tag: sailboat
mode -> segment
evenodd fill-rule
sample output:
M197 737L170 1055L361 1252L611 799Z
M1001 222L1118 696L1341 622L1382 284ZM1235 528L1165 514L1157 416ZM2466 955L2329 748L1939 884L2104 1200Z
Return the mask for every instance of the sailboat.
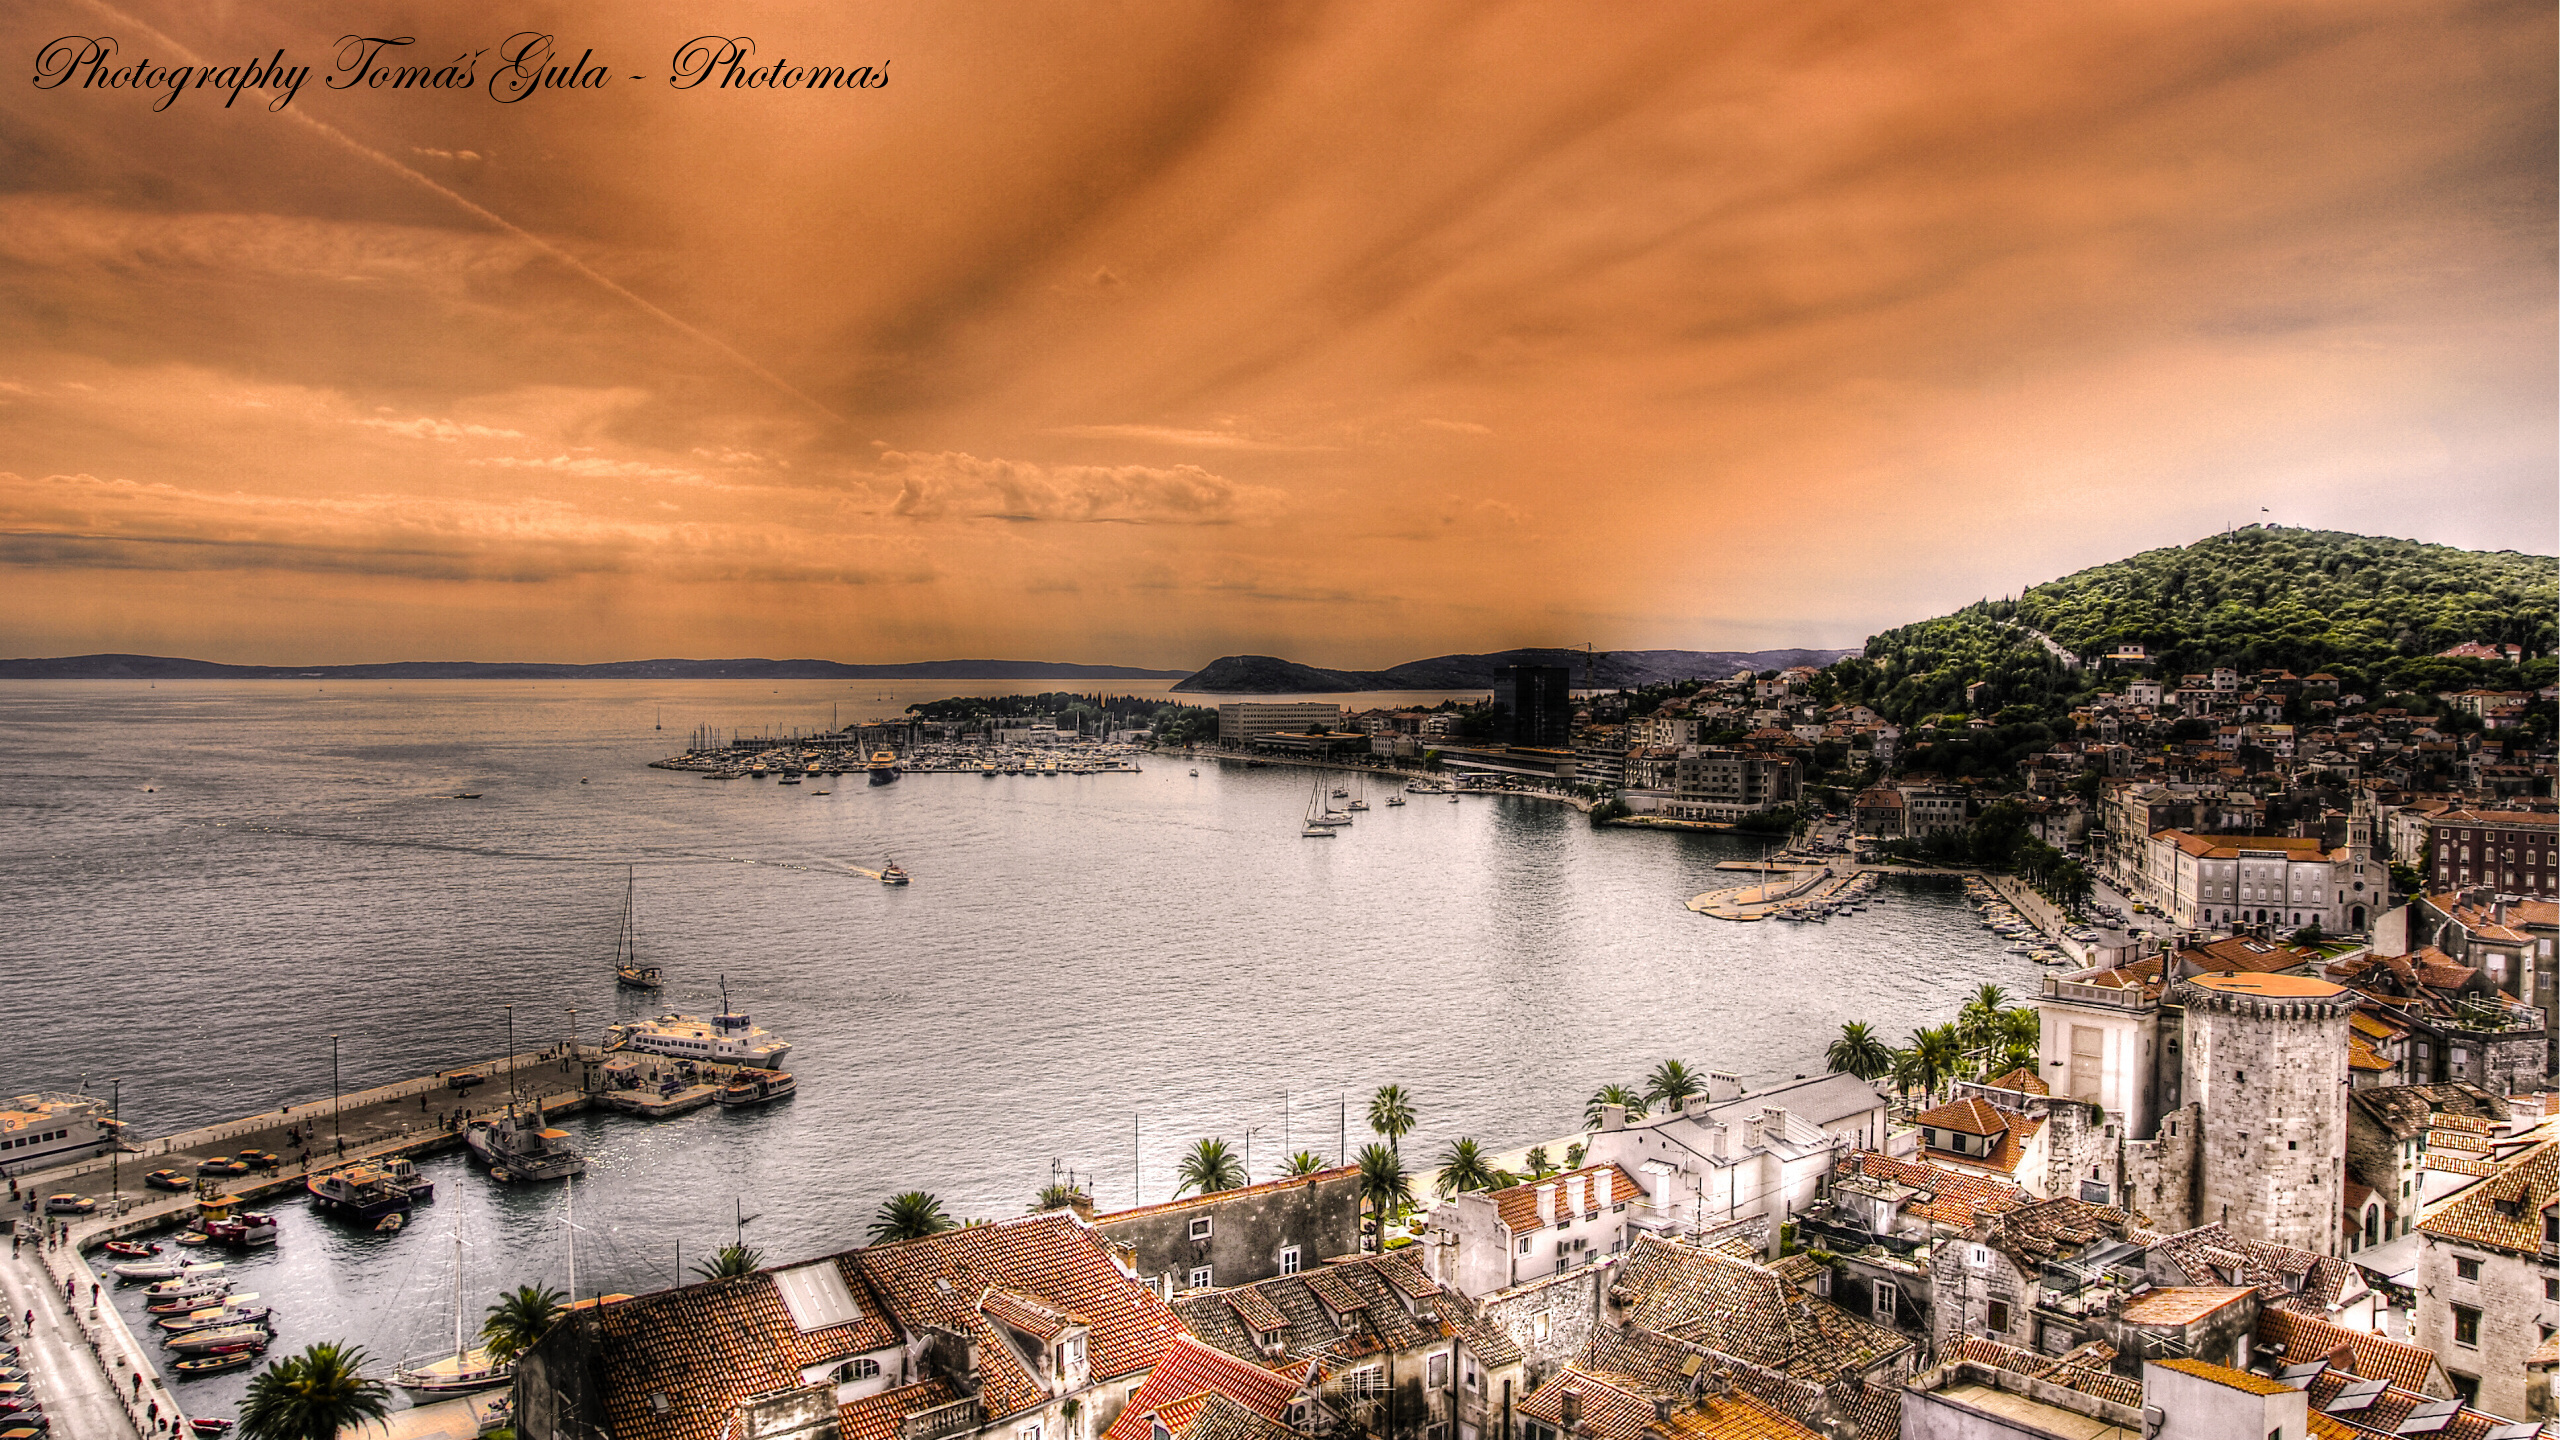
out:
M617 943L615 972L618 987L654 991L662 987L660 967L640 964L636 951L636 867L628 867L626 902Z
M1324 794L1324 784L1320 779L1316 784L1314 808L1310 818L1310 824L1330 827L1347 826L1353 822L1353 816L1347 812L1332 808L1330 801Z
M1365 796L1365 776L1355 777L1354 786L1355 792L1346 807L1346 811L1366 811L1370 808ZM1341 791L1337 789L1335 793L1340 796Z
M1301 833L1306 838L1333 838L1335 831L1321 819L1321 784L1311 795L1309 805Z
M416 1396L443 1396L474 1392L512 1383L512 1362L494 1360L485 1347L474 1348L468 1345L463 1302L462 1239L458 1215L454 1230L453 1353L424 1363L406 1363L395 1372L394 1384Z

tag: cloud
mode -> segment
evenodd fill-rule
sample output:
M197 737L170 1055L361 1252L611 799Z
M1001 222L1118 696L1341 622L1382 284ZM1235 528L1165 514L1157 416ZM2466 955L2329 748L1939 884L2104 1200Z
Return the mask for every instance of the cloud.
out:
M1425 418L1418 422L1425 427L1460 433L1478 435L1489 435L1494 433L1490 427L1478 423L1431 418Z
M419 416L406 422L371 418L355 421L360 425L415 439L430 439L449 442L467 438L526 438L521 431ZM246 402L259 405L265 402Z
M1234 482L1196 466L1047 466L1031 462L982 458L959 452L925 454L891 451L881 457L898 489L890 511L908 519L934 519L948 516L1081 523L1220 525L1261 517L1277 506L1278 492Z
M1046 433L1067 437L1142 441L1189 447L1257 451L1303 451L1329 449L1333 447L1292 444L1261 439L1228 431L1131 424L1057 426Z
M701 483L706 478L696 472L634 460L614 460L599 456L558 454L545 458L499 456L474 459L466 463L489 468L540 471L597 479L609 478L655 480L683 483Z

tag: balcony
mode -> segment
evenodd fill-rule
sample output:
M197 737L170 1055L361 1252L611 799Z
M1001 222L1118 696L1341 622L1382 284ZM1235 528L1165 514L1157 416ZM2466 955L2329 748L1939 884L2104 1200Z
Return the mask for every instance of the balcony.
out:
M2158 1002L2140 987L2113 987L2082 984L2048 975L2041 980L2041 992L2044 998L2064 1002L2139 1013L2156 1009Z
M912 1413L900 1421L899 1440L941 1440L947 1436L976 1430L984 1424L983 1406L977 1397L971 1396Z

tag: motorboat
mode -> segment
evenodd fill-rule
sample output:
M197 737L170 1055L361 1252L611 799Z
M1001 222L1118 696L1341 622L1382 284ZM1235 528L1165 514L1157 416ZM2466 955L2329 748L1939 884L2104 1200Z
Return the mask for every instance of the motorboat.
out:
M264 1305L244 1305L239 1302L255 1297L234 1297L225 1304L157 1318L152 1324L173 1335L186 1334L228 1326L266 1323L272 1315L272 1307Z
M866 768L869 783L875 786L889 784L897 778L899 773L897 757L892 751L884 749L875 752L870 756Z
M1385 803L1389 808L1402 807L1408 804L1401 795L1391 795L1386 798Z
M189 1423L192 1432L205 1440L215 1440L227 1434L234 1428L236 1422L223 1418L192 1418Z
M271 1332L262 1323L244 1323L203 1329L167 1337L163 1343L168 1349L181 1354L217 1353L254 1345L263 1347L271 1337Z
M787 1072L756 1068L741 1068L719 1089L715 1098L721 1106L731 1108L756 1106L788 1097L796 1092L796 1077Z
M175 1273L150 1285L145 1292L146 1304L192 1296L228 1292L231 1284L224 1262L193 1262L181 1259L167 1262ZM120 1278L149 1279L149 1275L123 1276L124 1266L117 1266Z
M910 877L895 861L889 861L878 875L882 884L892 886L904 886L910 883Z
M508 1181L540 1182L567 1178L584 1172L585 1160L568 1142L568 1133L550 1126L539 1100L534 1101L529 1114L519 1115L511 1101L508 1112L499 1120L474 1122L464 1136L469 1149L489 1166L494 1177Z
M155 1244L122 1240L109 1240L101 1247L106 1253L122 1257L137 1259L159 1254L161 1249Z
M388 1214L405 1212L418 1202L431 1197L432 1185L417 1179L414 1166L402 1158L380 1163L362 1163L340 1167L306 1179L306 1191L323 1211L349 1220L372 1225Z
M262 1342L253 1346L244 1346L228 1351L195 1356L174 1362L170 1368L182 1379L241 1368L254 1364L267 1346Z
M404 1228L406 1221L406 1213L395 1211L384 1216L372 1227L376 1233L395 1233Z
M275 1243L279 1232L278 1223L272 1214L264 1212L242 1212L230 1218L205 1221L204 1232L215 1242L235 1249L246 1249Z
M228 1281L210 1286L202 1293L148 1299L145 1307L147 1312L155 1316L180 1315L207 1308L217 1302L227 1303L226 1297L232 1292Z
M203 1263L176 1256L159 1256L152 1258L121 1263L113 1267L115 1275L122 1281L159 1281L151 1288L154 1294L177 1290L180 1277L192 1278L222 1269L220 1262Z

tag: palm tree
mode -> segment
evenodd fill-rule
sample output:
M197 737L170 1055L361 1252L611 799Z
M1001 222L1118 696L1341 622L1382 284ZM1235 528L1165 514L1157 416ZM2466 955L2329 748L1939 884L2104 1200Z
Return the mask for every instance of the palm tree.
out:
M1910 1050L1916 1060L1918 1087L1925 1098L1935 1093L1942 1082L1956 1073L1962 1061L1963 1046L1953 1025L1914 1030Z
M1301 1150L1288 1157L1283 1166L1283 1175L1290 1178L1298 1178L1312 1175L1328 1167L1324 1158L1314 1152Z
M1586 1124L1595 1130L1602 1122L1602 1108L1608 1105L1619 1105L1625 1107L1627 1120L1641 1119L1645 1113L1645 1098L1640 1092L1628 1086L1613 1083L1603 1085L1594 1095L1586 1108Z
M563 1310L564 1296L559 1292L538 1284L528 1284L504 1295L488 1309L480 1335L492 1361L510 1361L534 1347Z
M247 1440L333 1440L343 1429L386 1419L390 1388L364 1374L370 1359L362 1348L325 1342L313 1344L301 1354L274 1361L250 1381L239 1414L241 1435Z
M1435 1179L1435 1189L1444 1196L1460 1192L1501 1188L1502 1174L1489 1164L1478 1142L1471 1138L1462 1138L1451 1143L1444 1152Z
M693 1266L694 1273L703 1280L710 1281L740 1277L754 1273L761 1265L761 1251L740 1243L732 1243L715 1251L711 1259Z
M1379 1088L1369 1105L1368 1122L1372 1131L1387 1138L1389 1150L1400 1154L1400 1136L1413 1128L1415 1117L1408 1093L1399 1085L1389 1084Z
M1658 1065L1647 1079L1646 1100L1650 1103L1658 1102L1667 1110L1679 1110L1690 1099L1706 1092L1705 1082L1678 1059L1666 1059Z
M1829 1069L1837 1073L1848 1073L1862 1080L1873 1081L1889 1073L1892 1066L1892 1050L1864 1022L1848 1022L1842 1026L1841 1034L1829 1047L1826 1058Z
M1042 1188L1037 1197L1032 1210L1036 1213L1091 1205L1091 1198L1081 1187L1065 1183L1054 1183Z
M954 1228L955 1224L944 1212L937 1197L922 1191L909 1191L896 1194L879 1207L866 1233L874 1243L918 1238Z
M1907 1101L1913 1090L1922 1088L1925 1078L1918 1049L1897 1049L1891 1051L1892 1059L1889 1073L1899 1095Z
M1553 1173L1555 1168L1545 1147L1541 1145L1530 1148L1525 1154L1524 1158L1529 1168L1531 1179L1541 1179L1548 1174Z
M2024 1063L2032 1068L2037 1064L2042 1041L2040 1012L2022 1005L2002 1012L2000 1019L2000 1036L2009 1052L2013 1055L2023 1050L2029 1057ZM2014 1063L2003 1069L2016 1068Z
M1412 1202L1411 1182L1395 1152L1389 1147L1373 1143L1363 1147L1358 1159L1362 1197L1375 1217L1381 1242L1384 1224L1394 1214Z
M1197 1141L1180 1163L1177 1172L1182 1182L1175 1191L1176 1196L1195 1190L1202 1194L1243 1188L1247 1182L1242 1166L1223 1139L1202 1139Z
M1587 1155L1587 1146L1579 1141L1567 1146L1564 1161L1564 1168L1568 1170L1581 1168Z

